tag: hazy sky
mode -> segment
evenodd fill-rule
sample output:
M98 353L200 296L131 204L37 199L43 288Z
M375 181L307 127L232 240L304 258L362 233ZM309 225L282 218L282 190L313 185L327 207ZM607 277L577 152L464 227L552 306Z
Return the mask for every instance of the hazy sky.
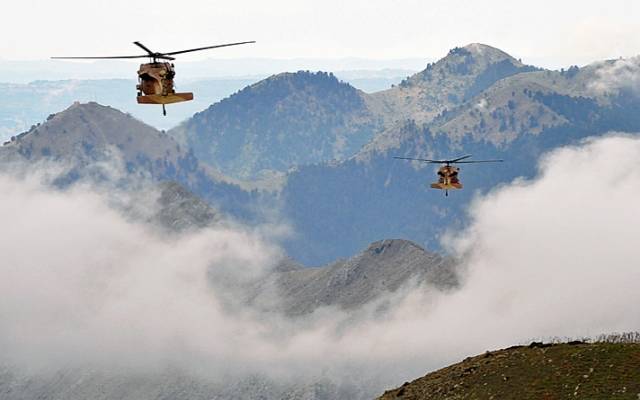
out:
M225 49L181 57L186 61L210 57L328 58L353 56L378 59L422 57L432 59L441 57L452 47L477 41L496 46L527 62L549 67L583 64L599 59L640 54L640 4L637 0L527 1L500 0L478 1L432 0L326 0L322 1L284 0L261 1L251 0L218 1L198 0L135 2L128 0L91 1L83 0L4 0L3 5L3 21L0 27L0 57L10 60L43 59L52 55L137 54L131 42L138 39L153 49L169 51L231 41L258 40L256 45Z

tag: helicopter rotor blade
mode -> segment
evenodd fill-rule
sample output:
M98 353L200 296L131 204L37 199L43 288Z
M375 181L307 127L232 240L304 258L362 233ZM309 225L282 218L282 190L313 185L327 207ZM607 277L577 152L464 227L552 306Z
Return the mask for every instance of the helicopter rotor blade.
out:
M472 163L484 163L501 162L505 161L501 159L483 160L479 160L459 161L471 157L471 155L467 155L465 156L451 160L435 160L414 158L400 157L393 157L394 159L398 159L415 161L419 161L428 163L445 164L451 164Z
M470 155L466 155L452 160L448 160L448 162L453 163L458 162L460 161L468 158L472 156L469 154Z
M464 163L483 163L500 162L504 162L504 160L500 159L496 159L494 160L479 160L465 161L461 161L453 162L457 164Z
M133 55L129 56L103 56L81 57L51 57L51 59L128 59L143 58L147 58L150 56L148 55Z
M423 159L413 158L399 157L395 157L395 156L392 158L397 159L408 160L415 161L419 161L429 163L447 163L447 161L445 160L437 160Z
M226 44L216 45L197 48L185 50L171 52L165 53L161 53L164 55L174 55L203 50L210 49L239 45L251 43L257 43L254 41L246 41L244 42L230 43Z
M152 51L144 45L138 41L134 41L133 44L134 44L146 51L149 55L153 55L155 53Z

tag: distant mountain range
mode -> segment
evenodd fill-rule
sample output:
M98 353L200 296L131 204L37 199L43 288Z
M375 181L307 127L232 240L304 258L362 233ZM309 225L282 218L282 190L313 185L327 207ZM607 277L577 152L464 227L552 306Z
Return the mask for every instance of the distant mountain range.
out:
M116 110L81 104L87 122L82 126L74 107L33 129L2 150L20 149L21 154L36 158L69 156L70 146L61 144L75 142L75 152L91 154L108 144L122 148L133 170L145 170L157 180L176 179L197 195L220 206L221 211L252 224L260 219L255 211L273 207L294 228L295 234L284 244L289 255L305 265L322 265L342 257L349 257L372 242L389 237L405 238L436 251L439 247L439 235L447 229L465 224L465 208L473 195L520 176L533 177L539 156L550 149L611 131L640 132L640 90L635 87L640 68L638 59L604 61L560 71L545 70L525 65L501 50L478 43L451 50L447 56L388 90L367 94L327 73L302 72L278 74L250 86L200 112L165 135L130 118L126 136L120 123L112 123ZM439 192L425 188L435 177L432 167L392 159L396 156L427 158L445 158L469 153L476 158L504 158L505 164L464 167L461 175L465 189L446 198ZM138 129L154 140L128 141ZM73 138L61 134L47 135L42 133L75 130ZM161 155L158 149L170 150L168 155ZM103 133L92 136L91 129ZM260 177L263 183L250 182Z
M381 123L367 105L366 94L339 80L331 74L323 73L298 72L280 74L254 84L199 113L169 133L194 150L199 159L233 177L248 179L274 171L284 172L293 166L316 163L350 156L371 140Z
M187 83L206 80L260 78L283 72L290 72L302 70L331 71L347 80L365 78L387 78L404 77L422 68L431 58L373 59L352 57L336 58L291 58L287 59L267 58L243 58L209 58L197 61L178 60L176 65L180 82ZM139 62L124 60L96 60L92 61L44 60L16 61L0 59L0 82L22 84L42 80L58 81L63 80L129 79L134 78Z
M168 108L168 114L165 118L157 107L136 104L136 81L132 79L70 80L51 81L41 80L21 84L0 82L0 90L5 94L0 100L0 140L4 141L42 121L48 116L66 108L74 102L97 102L104 105L108 105L128 113L145 122L159 129L168 129L175 126L195 113L207 107L211 104L260 79L259 77L248 77L244 78L202 80L189 83L178 83L178 89L185 91L194 91L196 94L193 101L174 105ZM135 64L131 71L135 74Z
M176 142L167 134L159 131L115 109L93 103L82 104L76 103L63 112L51 116L47 121L18 136L14 140L0 148L0 164L20 163L30 165L54 161L63 168L54 181L55 185L65 187L82 180L133 190L150 185L158 191L157 212L145 220L170 231L179 232L190 229L199 229L227 219L256 222L260 216L252 213L254 205L269 199L269 195L248 191L234 184L220 180L215 172L200 163L190 150ZM457 281L452 261L427 252L419 246L405 240L388 240L371 244L367 250L348 260L339 260L324 268L307 269L291 260L283 260L280 266L265 281L255 282L255 288L244 287L234 296L252 304L276 286L286 305L279 305L277 311L292 315L306 314L321 306L339 306L347 309L361 306L388 292L393 292L412 279L417 283L429 282L435 286L443 289L455 286Z
M157 107L136 104L135 91L136 80L130 79L74 79L52 80L56 77L45 72L33 73L33 79L26 82L5 82L0 78L0 90L4 94L0 101L0 143L45 119L48 115L56 113L75 102L97 102L104 105L108 105L128 113L158 129L169 130L193 115L250 84L257 82L267 76L268 72L253 75L191 79L189 71L180 69L180 78L177 82L177 89L196 93L193 101L173 105L169 107L167 116L163 116ZM367 93L382 90L400 82L411 70L391 69L383 70L359 70L338 72L337 76ZM136 65L128 64L122 76L135 76ZM5 79L10 78L11 72L2 73L2 61L0 61L0 76ZM88 72L94 71L92 65L81 64L78 68L82 67Z
M524 65L503 52L483 45L474 45L452 50L448 56L434 64L429 64L425 70L405 79L398 85L383 91L367 94L339 81L332 74L303 72L279 74L252 85L214 105L169 132L173 136L194 149L198 158L235 178L251 179L262 173L285 172L292 167L345 159L354 155L375 136L398 123L409 120L421 123L430 121L443 111L466 101L501 79L514 74L537 70Z
M379 237L397 237L408 238L431 249L439 249L439 237L445 230L463 226L466 221L465 210L473 196L519 177L533 177L540 155L559 146L578 143L583 138L613 131L640 133L640 92L633 85L634 79L621 79L619 75L640 74L638 59L600 62L582 68L574 67L561 71L536 70L519 65L501 51L483 45L471 45L454 51L424 72L409 78L405 86L391 91L407 93L406 105L415 110L415 117L397 121L378 134L355 155L341 162L300 166L288 174L286 186L282 189L283 209L299 236L287 243L286 248L293 257L307 264L319 264L350 254ZM461 176L465 188L445 198L441 192L427 188L436 178L434 168L424 164L395 160L394 156L425 158L448 158L471 153L477 159L506 159L503 164L463 166ZM454 99L444 90L440 99L423 102L410 97L424 87L424 93L438 93L423 76L432 74L442 76L442 87L449 87L451 82L483 82L453 85L459 94ZM511 75L485 73L486 69L471 68L477 58L480 65L501 65L500 71L510 71ZM399 103L390 101L391 108ZM488 53L491 62L485 62Z

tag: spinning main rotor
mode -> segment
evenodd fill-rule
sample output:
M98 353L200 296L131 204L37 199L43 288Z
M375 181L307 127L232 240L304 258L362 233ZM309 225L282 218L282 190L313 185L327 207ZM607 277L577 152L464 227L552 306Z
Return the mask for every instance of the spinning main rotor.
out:
M501 159L485 160L472 160L462 161L471 157L471 155L464 155L466 156L459 157L455 159L447 160L441 160L421 159L417 158L395 157L392 158L399 159L417 161L428 163L437 164L444 164L448 166L452 164L459 164L468 163L466 164L475 163L480 163L501 162L505 161Z
M168 60L170 61L175 60L175 55L198 51L217 48L233 46L251 43L255 43L255 41L249 41L232 43L202 47L164 53L153 51L138 41L135 41L134 44L144 50L148 54L142 55L110 56L70 57L52 57L52 59L127 59L150 58L154 64L159 60Z

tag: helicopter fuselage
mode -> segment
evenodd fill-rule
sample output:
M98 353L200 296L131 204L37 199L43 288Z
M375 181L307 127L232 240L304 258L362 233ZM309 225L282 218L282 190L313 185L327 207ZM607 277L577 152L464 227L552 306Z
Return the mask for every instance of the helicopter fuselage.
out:
M164 62L153 62L149 63L141 64L138 73L139 82L136 87L138 91L137 102L141 104L168 104L192 100L194 95L191 93L176 93L174 87L175 70L172 63Z
M450 165L446 165L439 168L438 173L437 173L439 177L438 182L430 184L430 187L436 189L445 190L462 189L462 185L459 180L458 176L460 168Z

